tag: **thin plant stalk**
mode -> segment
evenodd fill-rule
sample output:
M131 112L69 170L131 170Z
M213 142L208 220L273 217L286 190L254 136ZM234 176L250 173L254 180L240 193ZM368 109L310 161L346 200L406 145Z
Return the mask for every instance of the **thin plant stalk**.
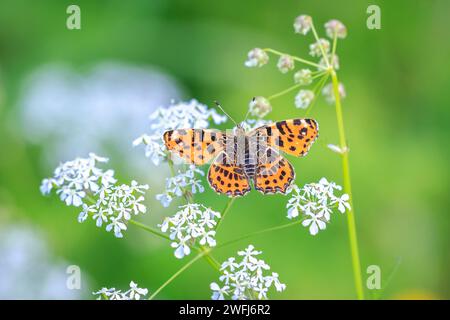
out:
M347 214L347 221L351 255L354 279L357 296L359 300L364 300L364 293L362 279L361 265L360 261L357 237L356 226L351 185L348 151L346 143L344 122L343 117L342 108L339 91L339 81L336 72L332 69L331 74L333 91L335 99L336 113L338 127L340 149L345 151L341 153L342 160L343 182L344 191L349 195L349 200L350 208Z
M192 265L206 254L206 250L197 254L194 258L184 265L176 272L166 281L147 299L149 300L153 300L159 293L162 290Z

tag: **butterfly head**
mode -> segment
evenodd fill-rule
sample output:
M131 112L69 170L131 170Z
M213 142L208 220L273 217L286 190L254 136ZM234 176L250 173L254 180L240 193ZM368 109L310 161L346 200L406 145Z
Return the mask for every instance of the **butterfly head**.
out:
M233 132L236 136L243 135L245 135L246 131L243 125L245 123L243 122L242 122L238 124L234 127Z

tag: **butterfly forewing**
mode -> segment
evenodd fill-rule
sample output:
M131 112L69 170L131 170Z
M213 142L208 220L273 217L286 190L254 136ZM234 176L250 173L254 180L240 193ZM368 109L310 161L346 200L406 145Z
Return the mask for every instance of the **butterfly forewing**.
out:
M267 137L267 142L268 146L273 147L286 153L296 156L305 156L308 152L312 144L318 136L318 123L312 119L291 119L289 120L281 121L255 129L254 134Z
M207 163L217 156L224 149L224 141L223 143L224 134L222 131L211 129L180 129L176 130L170 130L165 132L163 138L167 149L176 154L190 164L201 165Z

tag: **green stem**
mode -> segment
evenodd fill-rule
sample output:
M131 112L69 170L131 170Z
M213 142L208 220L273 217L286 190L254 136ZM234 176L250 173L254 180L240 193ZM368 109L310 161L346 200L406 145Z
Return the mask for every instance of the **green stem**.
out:
M317 33L313 23L311 23L311 29L316 40L319 45L322 55L325 61L328 68L330 67L329 61L324 49L320 41Z
M349 203L351 207L347 214L347 219L349 238L351 255L355 286L358 300L364 299L364 293L362 281L361 263L360 262L357 238L353 201L351 186L348 152L342 152L343 183L344 191L350 196ZM340 146L342 150L348 150L346 143L344 123L341 103L339 91L339 81L336 72L332 70L331 75L332 79L332 83L335 100L337 121L338 125L339 139Z
M280 56L285 55L287 55L291 57L295 60L303 63L309 65L313 66L317 68L321 67L317 64L313 62L300 58L296 56L294 56L277 51L270 48L265 48L264 51L272 53Z
M267 98L267 100L272 100L288 93L304 85L300 83L298 84L296 84L282 91L272 95ZM312 79L315 79L322 76L326 73L326 71L322 71L312 77Z
M171 240L170 237L163 233L159 231L158 230L144 224L134 220L131 219L127 222L141 228L157 236L165 239L170 241Z
M223 243L222 244L217 246L216 249L224 247L238 242L254 236L263 234L269 232L275 231L287 228L292 226L297 225L302 223L302 220L297 220L297 221L278 226L272 227L265 229L253 232L234 239Z
M221 218L219 219L215 228L215 230L216 232L219 227L219 226L224 219L226 215L229 211L236 198L230 198L227 202L224 209L223 210L221 216Z
M205 255L205 251L203 251L187 263L176 272L165 282L147 299L152 300L156 296L163 289L174 280L182 273L198 260L204 256Z
M208 249L203 247L201 247L199 251L203 253L206 261L215 269L220 272L220 263L209 253L213 250L212 249Z
M272 95L267 98L267 100L271 100L281 96L288 93L293 90L294 90L299 87L303 85L301 84L296 84L282 91Z
M313 90L314 94L314 98L307 110L305 114L305 117L307 117L311 111L317 100L317 98L325 84L329 76L329 73L326 73L317 83Z

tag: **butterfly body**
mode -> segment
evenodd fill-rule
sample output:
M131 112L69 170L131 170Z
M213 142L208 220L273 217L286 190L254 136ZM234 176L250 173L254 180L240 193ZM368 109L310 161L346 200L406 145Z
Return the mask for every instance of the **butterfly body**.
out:
M189 129L171 130L164 133L164 139L167 149L181 157L187 162L192 164L201 165L214 160L208 172L208 182L216 192L233 197L244 195L251 190L251 184L259 191L265 194L270 193L285 193L295 178L295 172L291 164L280 155L280 151L297 156L305 156L318 135L318 125L316 121L311 119L291 119L260 127L248 132L240 126L226 132L213 129Z

